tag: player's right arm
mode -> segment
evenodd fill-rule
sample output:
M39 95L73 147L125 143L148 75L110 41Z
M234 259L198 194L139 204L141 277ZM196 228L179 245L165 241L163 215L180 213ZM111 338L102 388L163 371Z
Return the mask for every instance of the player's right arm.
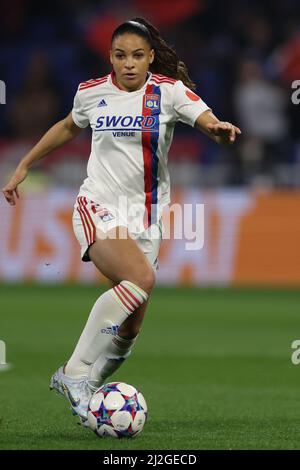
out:
M58 122L49 129L35 146L23 157L9 181L2 189L2 191L7 201L11 205L16 205L15 195L19 199L18 186L26 177L31 166L37 161L54 150L60 147L77 136L83 129L78 126L74 123L71 112L66 118Z

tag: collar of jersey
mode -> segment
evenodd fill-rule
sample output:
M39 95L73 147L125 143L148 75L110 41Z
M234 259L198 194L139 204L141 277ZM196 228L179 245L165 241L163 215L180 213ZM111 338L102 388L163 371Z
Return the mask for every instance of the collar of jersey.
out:
M112 71L109 76L110 82L114 89L121 93L124 93L132 95L133 94L137 94L143 92L151 79L152 75L152 73L150 72L146 72L148 73L148 77L143 87L135 91L131 92L129 92L125 90L120 89L115 83L115 78L114 80L115 75L114 71Z

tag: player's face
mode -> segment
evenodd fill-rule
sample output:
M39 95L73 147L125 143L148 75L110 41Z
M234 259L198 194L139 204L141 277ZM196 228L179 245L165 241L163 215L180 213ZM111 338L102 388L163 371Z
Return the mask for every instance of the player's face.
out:
M147 73L149 66L154 60L154 51L144 39L137 35L130 33L125 33L114 40L112 44L112 48L110 52L110 60L116 75L116 79L120 88L126 91L133 91L137 90L143 86L146 80Z

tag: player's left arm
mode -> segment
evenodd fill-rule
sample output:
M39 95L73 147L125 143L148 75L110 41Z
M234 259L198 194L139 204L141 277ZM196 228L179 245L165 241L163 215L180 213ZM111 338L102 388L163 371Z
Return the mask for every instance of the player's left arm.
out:
M195 127L204 133L213 140L217 143L221 145L230 145L234 143L236 139L237 135L241 135L241 130L234 125L228 122L221 121L213 114L211 110L206 110L196 118Z

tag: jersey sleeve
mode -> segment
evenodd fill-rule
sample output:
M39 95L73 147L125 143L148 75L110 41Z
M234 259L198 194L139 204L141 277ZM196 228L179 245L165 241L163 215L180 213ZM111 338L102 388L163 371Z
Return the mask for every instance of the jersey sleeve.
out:
M85 111L80 98L79 96L79 92L77 91L76 96L75 94L72 112L72 118L74 122L78 127L82 128L86 128L89 124L89 119Z
M202 99L187 87L179 79L174 86L174 95L173 97L174 101L173 103L176 120L180 121L193 127L197 118L201 114L205 111L210 109Z

